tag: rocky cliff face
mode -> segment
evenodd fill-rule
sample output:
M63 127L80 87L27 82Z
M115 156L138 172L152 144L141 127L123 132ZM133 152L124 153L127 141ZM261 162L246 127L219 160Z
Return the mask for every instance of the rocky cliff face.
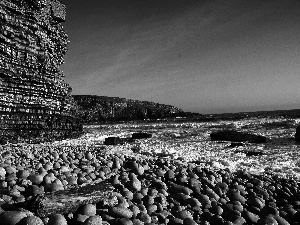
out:
M184 116L185 114L182 110L173 106L155 103L153 102L133 100L122 98L101 96L87 95L74 95L73 97L76 102L78 106L78 115L82 120L83 122L88 123L100 122L109 121L120 121L146 119L152 119L165 118L179 116Z
M59 70L59 66L64 62L63 58L67 50L68 37L61 24L65 19L66 12L64 4L59 0L1 0L0 3L0 135L1 139L25 139L29 140L38 139L44 140L69 137L79 134L82 128L78 121L74 118L74 102L71 96L71 87L64 82L64 74Z

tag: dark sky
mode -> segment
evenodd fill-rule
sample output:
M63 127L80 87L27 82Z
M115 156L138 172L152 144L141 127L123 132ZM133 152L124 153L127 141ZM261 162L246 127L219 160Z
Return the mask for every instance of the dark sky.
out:
M202 113L215 113L300 108L300 0L153 0L63 0L67 8L67 20L63 25L70 38L69 49L65 59L65 63L61 68L65 74L65 80L73 87L73 94L88 94L123 97L131 99L151 101L166 104L174 105L184 110Z

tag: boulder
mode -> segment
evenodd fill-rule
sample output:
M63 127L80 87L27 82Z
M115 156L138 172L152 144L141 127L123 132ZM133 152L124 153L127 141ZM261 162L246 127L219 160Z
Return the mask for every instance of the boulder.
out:
M119 137L107 137L109 138L105 138L104 144L107 145L114 145L123 144L123 140Z
M132 139L142 139L151 138L152 136L152 134L148 133L133 133L132 135Z
M296 129L295 140L298 142L300 142L300 127L299 125Z
M266 137L254 134L247 133L234 130L222 130L211 133L210 136L212 141L224 141L241 142L260 143L266 143L267 139Z

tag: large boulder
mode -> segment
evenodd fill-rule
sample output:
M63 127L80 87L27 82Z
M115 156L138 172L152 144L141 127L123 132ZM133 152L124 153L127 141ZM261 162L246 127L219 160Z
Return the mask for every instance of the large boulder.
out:
M298 142L300 142L300 127L299 125L296 129L295 140Z
M115 145L122 144L125 142L119 137L107 137L106 139L105 137L104 145Z
M225 141L240 142L259 143L266 143L267 139L266 137L259 135L242 132L234 130L222 130L211 133L210 136L212 141Z
M145 139L153 137L152 136L152 134L150 133L145 133L142 132L138 133L133 133L132 135L132 139Z

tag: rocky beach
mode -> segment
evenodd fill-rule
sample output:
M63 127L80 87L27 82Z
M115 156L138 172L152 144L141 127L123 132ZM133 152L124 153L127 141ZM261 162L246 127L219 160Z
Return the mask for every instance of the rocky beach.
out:
M92 224L299 224L300 218L299 169L299 146L294 139L296 125L299 120L273 119L268 118L262 119L253 118L246 120L193 123L189 122L125 123L123 124L84 126L85 134L79 138L40 144L9 144L1 146L0 173L1 210L0 221L6 225L25 224L29 225ZM60 196L69 190L80 190L80 188L97 187L98 183L110 186L108 192L97 200L79 203L67 212L63 210L57 201L54 211L47 212L43 205L34 208L31 203L38 198ZM266 143L259 143L220 141L211 141L210 133L227 128L263 135L268 139ZM109 145L104 141L109 137L124 139L124 143L116 145ZM132 139L133 134L142 133L152 134L147 138ZM259 152L262 154L250 155L246 152Z
M275 112L276 116L266 112L254 114L242 113L212 116L185 112L177 107L153 102L123 98L91 95L72 96L72 87L63 80L65 76L60 67L64 62L64 57L68 49L69 38L62 26L66 16L66 7L62 0L0 0L0 206L0 225L150 225L154 224L183 225L205 224L224 225L296 225L300 224L300 127L299 110L286 111ZM107 74L96 70L97 79L89 79L97 84L97 91L106 86L115 91L122 88L135 90L139 85L135 96L147 99L138 93L149 89L152 97L156 84L145 80L139 84L138 79L128 79L127 74L131 76L133 71L126 71L125 65L137 69L139 80L145 68L139 66L147 65L148 60L157 58L160 64L179 66L172 74L166 81L159 81L169 73L157 73L160 79L155 79L156 69L145 75L159 84L159 95L167 99L165 89L172 85L172 98L181 98L181 82L176 86L176 71L181 71L181 63L164 63L161 57L166 44L153 46L143 50L142 57L133 54L148 41L139 43L139 39L133 39L135 44L121 48L120 52L102 45L95 55L80 44L92 57L80 54L89 60L78 59L71 63L72 70L78 65L83 68L91 66L85 64L97 55L107 59ZM111 35L105 29L109 21L118 23L118 9L131 9L121 1L117 1L117 11L111 11L114 18L109 20L110 13L101 13L96 6L97 15L107 15L104 20L94 21L87 26L105 22L105 26L93 30L113 36L111 43L114 49L121 40L114 40L115 36L123 38L121 43L129 43L119 34L119 24ZM80 0L80 8L84 9L81 16L76 9L76 18L81 17L75 26L81 33L78 25L85 19L94 18L85 8ZM189 88L187 96L192 96L191 90L211 89L213 93L198 96L220 96L214 92L222 88L208 88L204 81L196 88ZM143 37L161 33L160 29L128 36ZM141 16L152 14L135 7L137 13L130 11L130 17L136 14ZM77 83L93 92L85 81L78 78ZM133 17L127 21L125 14L120 12L122 22L134 22ZM109 84L115 80L125 81L120 86ZM150 57L145 55L158 48L162 49ZM179 41L181 37L170 46L192 41ZM201 110L205 108L197 97L197 102ZM98 81L98 74L104 75L104 81ZM83 31L89 36L98 41L92 33ZM95 60L95 65L101 67L101 60ZM88 69L79 75L88 77ZM224 94L226 108L231 107ZM186 54L176 53L178 60ZM211 106L213 101L209 98L205 101ZM181 19L171 24L178 24L186 19ZM182 98L185 104L194 104ZM156 4L154 8L160 9L162 5ZM173 16L172 8L166 12ZM109 57L110 52L117 53L113 57ZM266 104L267 100L262 99L260 104ZM198 67L197 72L181 74L199 74ZM222 84L218 77L214 82ZM270 95L273 100L282 99ZM185 76L184 81L193 82ZM153 10L154 15L161 10ZM141 27L149 27L146 22ZM104 46L105 54L100 53ZM209 18L203 21L215 21ZM206 88L199 88L204 83ZM154 24L165 24L158 21ZM167 18L162 14L159 18ZM251 94L259 92L251 90ZM235 97L240 95L232 92Z

